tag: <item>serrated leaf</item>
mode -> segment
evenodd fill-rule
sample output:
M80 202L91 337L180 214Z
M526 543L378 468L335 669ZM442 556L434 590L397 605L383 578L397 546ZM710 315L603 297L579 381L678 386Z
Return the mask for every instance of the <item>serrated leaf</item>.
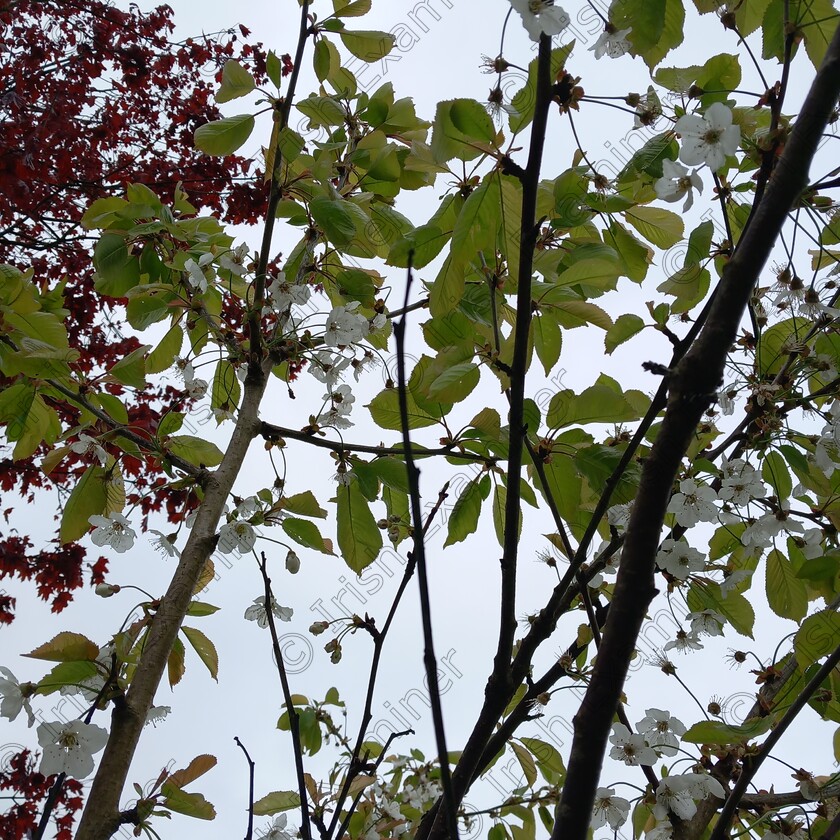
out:
M395 44L395 36L389 32L375 31L355 31L341 30L339 35L345 47L356 57L367 63L378 62L391 52Z
M106 469L99 466L92 466L86 470L82 477L73 489L64 507L59 534L61 545L77 540L90 530L89 516L104 514L107 503L105 480L107 475Z
M654 245L664 250L670 248L682 239L684 234L684 222L679 215L663 208L644 206L638 206L624 212L625 218L643 237Z
M840 638L840 614L832 610L822 610L807 618L803 622L795 637L794 646L799 667L802 671L826 655L834 651Z
M160 804L171 811L195 818L207 820L215 820L216 813L213 805L206 800L201 793L188 793L166 781L161 789L164 799Z
M169 437L164 447L173 454L197 466L210 467L218 466L222 461L224 456L220 449L211 441L187 435Z
M744 744L766 733L770 729L773 722L773 717L768 715L739 725L730 725L723 722L714 720L702 721L691 726L681 738L689 743L724 745L737 745Z
M146 359L146 374L152 374L162 372L170 367L181 350L184 336L183 330L179 324L175 324L168 331L155 348L151 350Z
M363 494L358 481L351 481L350 485L339 485L337 489L337 534L339 550L344 561L358 575L368 566L375 561L383 544L382 532L378 527L368 502Z
M469 535L476 531L483 501L478 479L473 479L466 486L455 503L448 521L448 534L443 547L462 541Z
M202 661L208 669L213 679L218 682L218 654L214 644L203 632L198 629L182 626L182 631Z
M183 643L176 637L171 651L167 660L167 674L170 687L173 687L180 682L185 671L185 648Z
M566 770L561 756L555 747L539 739L521 737L520 741L535 757L538 768L546 780L551 784L556 784L564 778Z
M76 686L100 673L96 663L92 660L73 660L75 661L62 662L57 665L38 682L37 694L47 695L55 692L65 686Z
M607 332L605 336L605 347L607 354L611 354L619 346L640 332L645 326L644 321L639 316L630 313L626 313L619 316Z
M58 634L49 641L43 644L24 656L35 659L59 662L95 661L99 653L99 646L82 634L65 631Z
M188 609L186 614L193 617L204 617L216 613L220 608L211 604L198 601L192 601Z
M178 770L171 774L167 780L167 782L177 787L181 788L185 787L193 781L205 774L217 764L217 760L215 756L208 754L203 754L196 757L190 762L186 768Z
M281 526L287 535L296 542L303 546L325 554L333 554L333 551L326 545L325 541L316 525L310 521L290 517L285 519L281 522Z
M111 367L108 373L122 384L142 390L146 385L146 367L145 363L146 353L151 349L151 345L141 345Z
M309 208L313 219L332 243L340 248L346 248L356 235L356 226L354 217L344 201L340 199L321 197L310 202Z
M301 802L299 794L293 791L277 791L268 794L255 802L253 808L254 814L259 816L272 815L294 809L300 806Z
M197 148L209 155L218 156L224 156L229 155L236 151L249 139L255 124L254 117L250 115L239 115L210 122L197 128L194 135L194 141Z
M246 95L256 89L256 84L250 73L235 60L229 59L224 63L221 86L215 98L218 105Z
M402 429L398 393L395 387L381 391L367 406L375 423L383 429L398 431ZM415 429L435 425L437 420L418 406L412 395L408 392L407 396L408 418L408 429Z

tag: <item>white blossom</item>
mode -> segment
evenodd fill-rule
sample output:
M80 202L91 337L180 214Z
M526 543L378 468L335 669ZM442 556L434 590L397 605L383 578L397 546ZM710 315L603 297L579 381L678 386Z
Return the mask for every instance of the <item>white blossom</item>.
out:
M91 534L91 538L94 544L101 547L107 545L111 546L117 553L122 553L132 548L136 535L129 522L121 513L112 512L106 517L98 515L90 516L88 522L96 528Z
M631 503L625 503L612 506L608 509L607 514L608 523L620 531L625 530L629 522L631 507Z
M615 723L609 741L614 745L610 752L610 757L631 766L642 765L653 765L658 761L658 757L642 735L634 734L623 724Z
M680 776L693 800L698 801L706 799L709 795L713 795L721 799L726 799L726 792L720 782L708 773L688 773Z
M246 269L244 263L248 256L249 251L247 243L242 243L240 246L220 256L218 262L219 266L237 276L242 278L246 273Z
M344 306L335 307L331 311L327 320L324 339L326 345L344 347L360 340L368 335L370 327L367 319L354 311L361 305L357 301L353 301Z
M289 550L285 562L286 569L292 574L297 574L300 568L301 561L298 555L293 550Z
M0 703L0 717L4 717L13 722L18 716L23 708L27 711L28 724L31 728L35 720L35 717L29 701L29 690L33 687L31 683L25 683L22 687L16 677L8 668L0 666L0 690L0 695L3 699Z
M174 544L178 534L174 534L167 535L158 530L150 529L149 533L157 535L152 541L153 547L160 553L168 557L180 557L180 551Z
M341 415L349 415L352 410L352 405L355 400L354 396L349 385L341 385L323 397L326 400L331 399L335 410Z
M603 788L599 787L596 792L596 796L590 828L597 829L608 823L613 830L620 828L627 820L630 808L630 802L624 798L616 796L614 788Z
M735 587L743 581L751 578L753 572L746 570L736 570L727 575L724 580L720 585L721 595L725 599L730 591L734 590Z
M722 464L723 476L717 499L724 502L728 502L737 507L746 506L751 500L766 497L766 488L757 470L741 459L733 459Z
M305 284L297 284L286 280L284 272L280 271L268 287L267 291L271 298L271 308L281 314L289 310L292 305L303 306L311 299L311 288Z
M265 606L265 596L260 596L255 599L253 604L246 609L244 616L247 620L256 621L262 629L268 626L267 612ZM272 596L271 607L272 613L280 620L286 622L290 621L293 615L293 609L289 607L280 606Z
M668 776L660 781L656 791L656 803L653 808L653 815L660 820L664 820L672 813L684 820L691 819L696 812L696 805L689 790L689 785L683 776Z
M164 720L171 712L171 706L152 706L147 713L144 723L144 726L151 724L154 728L160 722Z
M559 6L555 5L554 0L510 0L511 5L520 15L522 22L532 41L539 41L541 35L554 36L560 34L570 23L570 19L567 13Z
M693 630L688 632L681 629L677 631L675 639L670 641L664 646L664 650L674 649L680 652L703 649L703 645L699 640L699 636Z
M644 736L650 747L665 755L672 756L678 753L679 737L686 732L686 727L682 722L671 716L668 711L650 708L646 710L646 717L636 724L637 731Z
M105 466L107 459L107 454L105 449L100 445L96 439L84 433L79 435L79 440L69 446L72 451L77 454L87 455L92 453L98 460L101 466Z
M326 385L330 389L334 388L342 376L343 371L350 365L351 359L342 355L338 355L327 351L319 351L313 355L308 370L313 377Z
M200 292L207 292L208 284L208 279L204 267L213 261L214 257L212 253L203 253L197 262L194 259L190 258L185 262L186 278L189 285L194 289ZM213 276L212 268L209 275Z
M594 51L596 60L606 55L612 58L619 58L630 51L631 45L627 39L630 29L616 30L611 24L607 24L607 26L596 41L589 49L589 51Z
M223 525L220 529L217 547L223 554L229 554L235 550L241 554L249 552L253 549L256 541L256 534L253 527L249 523L241 521L236 521Z
M736 154L740 140L740 128L732 124L732 110L722 103L716 102L707 108L703 115L695 114L685 115L676 120L675 131L683 137L679 157L682 162L691 165L708 164L711 169L716 172L724 166L727 156Z
M800 522L790 519L789 509L783 505L778 511L765 514L747 527L741 537L741 541L744 546L768 547L773 543L773 539L783 531L800 533L804 533L804 527Z
M678 493L673 493L666 512L675 514L677 524L686 528L694 526L699 522L706 522L715 521L719 512L713 503L718 496L712 488L691 478L680 481Z
M290 834L286 831L287 821L287 814L279 814L274 820L268 832L261 836L260 840L292 840Z
M91 724L86 724L79 720L73 720L66 723L58 721L40 724L37 729L39 743L43 750L39 771L46 776L62 773L77 779L82 779L90 775L94 768L93 755L103 749L108 739L107 729Z
M656 564L661 570L666 571L679 580L683 581L687 580L690 574L703 571L705 567L705 563L703 555L684 541L676 541L671 538L667 538L663 542L656 558Z
M666 819L661 821L657 821L653 828L648 831L645 836L645 840L670 840L673 836L673 826L670 820Z
M702 194L703 188L702 180L695 170L690 172L687 168L666 158L663 162L663 177L658 179L654 184L655 193L659 199L670 202L676 202L685 197L685 201L683 205L683 211L689 210L694 201L693 188Z
M705 634L711 636L722 636L723 632L722 627L725 622L724 616L713 610L708 609L698 612L692 612L688 614L687 618L691 623L691 629L694 634Z

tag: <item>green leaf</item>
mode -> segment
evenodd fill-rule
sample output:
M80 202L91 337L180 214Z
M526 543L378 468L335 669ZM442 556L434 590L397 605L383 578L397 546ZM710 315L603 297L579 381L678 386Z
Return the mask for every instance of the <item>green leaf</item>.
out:
M287 535L296 542L303 546L325 554L334 554L330 547L325 545L325 541L316 525L310 521L291 517L283 520L281 526Z
M525 779L529 787L533 787L537 779L537 772L536 765L530 752L524 747L515 741L511 741L511 746L519 761L524 773Z
M493 520L495 533L500 546L504 547L504 534L505 516L507 500L507 488L500 483L495 486L492 510ZM521 506L518 515L518 531L521 536L522 522Z
M832 610L822 610L804 620L795 637L794 646L799 667L802 671L828 654L834 651L840 638L840 614Z
M607 354L611 354L619 346L640 332L645 326L644 321L639 316L630 313L626 313L619 316L607 332L605 336L605 347Z
M780 617L791 619L798 622L807 614L808 606L808 599L805 583L797 577L789 559L776 549L772 549L768 554L766 562L766 593L770 607Z
M99 670L94 660L75 660L60 663L39 681L37 691L38 695L47 695L55 692L65 686L75 686L97 675Z
M482 182L470 195L465 202L458 217L453 230L450 250L452 263L460 266L475 258L478 251L492 250L496 240L496 232L499 225L499 210L501 198L499 179L491 175Z
M157 437L161 440L176 433L183 425L185 415L180 412L168 411L161 419L158 425L157 432Z
M238 406L241 394L241 389L234 365L227 360L222 360L217 365L214 377L211 394L211 409L225 407L230 411Z
M669 249L683 238L684 230L684 222L679 215L663 208L644 206L637 206L624 212L625 218L643 237L654 245L662 249Z
M197 148L209 155L218 156L230 155L239 149L249 138L254 128L255 122L253 116L245 114L210 122L197 128L194 135L194 141Z
M701 581L694 579L690 585L687 600L689 609L694 612L701 612L708 609L713 610L723 615L736 631L752 639L755 620L755 613L751 603L741 594L730 590L724 599L719 584L706 581Z
M431 382L428 388L429 398L448 403L459 403L468 397L479 383L480 373L477 365L469 361L449 366Z
M792 480L784 457L777 451L770 451L765 454L761 469L762 477L773 489L775 495L780 499L787 499L791 497L792 491Z
M559 325L550 312L546 313L541 313L536 317L532 318L531 325L533 332L534 348L547 376L548 376L560 357L562 346L562 332Z
M496 137L496 131L489 113L481 103L470 99L459 99L453 101L450 116L452 123L458 131L470 139L492 144Z
M213 679L218 682L218 654L214 645L210 639L201 631L195 628L191 628L186 626L182 626L182 631L202 661L208 669Z
M395 44L395 36L389 32L375 31L354 31L343 30L338 33L344 45L351 54L367 63L373 63L381 60L391 52Z
M628 39L632 45L634 53L642 56L649 68L654 68L671 50L682 43L685 12L682 0L618 0L610 6L610 21L617 30L630 29Z
M333 4L335 17L341 18L362 16L368 13L371 8L371 0L341 0L333 0Z
M339 485L337 489L337 534L339 550L346 564L359 575L368 566L375 561L383 544L382 534L357 481L353 480L349 485Z
M223 458L223 454L216 444L204 439L186 435L170 437L165 446L168 451L199 467L211 467L218 466Z
M672 131L667 131L653 136L636 152L619 175L619 180L627 177L633 169L640 173L646 174L654 178L663 178L663 160L675 160L678 154L679 146Z
M486 498L486 494L482 494L480 480L476 478L469 482L460 495L453 508L448 521L448 535L443 547L462 541L470 534L474 533L477 529L483 498Z
M439 272L431 286L430 293L429 309L434 318L444 317L455 309L463 298L465 286L465 267L449 256L447 256Z
M137 293L129 294L129 299L126 309L127 318L132 327L138 330L144 330L152 324L165 319L172 311L168 304L173 297L171 291L158 288L151 289L140 287L132 291Z
M538 767L543 776L549 784L558 784L565 776L566 770L561 755L554 746L539 739L523 737L519 739L534 756Z
M213 820L216 815L214 806L206 800L201 793L188 793L175 785L165 781L161 788L164 799L160 804L171 811L195 818L206 820Z
M82 477L73 489L64 507L59 534L61 545L78 540L90 530L89 516L101 515L105 512L107 501L105 481L107 474L105 467L93 466L86 470Z
M184 336L183 330L179 324L175 324L168 331L157 346L149 354L146 359L146 374L153 374L162 372L170 367L181 350Z
M396 388L386 389L375 397L367 406L375 423L383 429L398 431L402 429L399 405L398 392ZM410 391L407 395L408 419L408 429L415 429L434 425L438 422L436 418L432 416L418 406Z
M423 225L407 233L403 238L396 241L390 249L386 262L390 266L407 268L409 264L409 254L412 254L412 266L416 269L422 268L429 264L441 251L452 236L434 225Z
M138 259L130 254L123 236L113 233L104 233L95 246L93 260L96 276L95 288L100 294L116 298L124 297L127 291L140 283L140 271Z
M246 95L256 89L256 84L250 73L235 60L229 59L224 63L221 86L215 98L217 103L221 104Z
M274 51L270 50L267 55L266 60L266 74L272 83L279 89L282 85L282 65L280 60Z
M356 234L356 226L354 218L346 203L341 199L322 197L313 200L310 204L309 208L315 222L321 229L329 240L339 248L346 248L352 241Z
M96 661L99 651L99 646L82 634L66 631L58 634L49 641L43 644L24 656L35 659L58 662Z
M583 425L594 422L615 423L638 419L639 413L627 400L623 394L603 384L596 384L577 394L569 389L558 392L551 400L546 420L549 427L557 429L570 425Z
M142 390L146 385L146 371L145 360L147 352L151 349L151 345L141 345L111 367L108 373L122 384Z
M194 600L191 602L186 614L193 617L203 617L211 615L218 611L220 608L210 604Z
M277 791L268 794L255 802L253 808L254 814L259 816L272 815L285 811L294 809L300 806L301 801L298 793L291 791Z
M439 163L445 163L454 158L464 161L472 160L483 153L482 148L487 145L487 141L464 132L456 125L453 108L458 115L459 123L472 131L485 134L487 130L480 127L480 118L475 110L476 105L481 108L474 100L461 99L438 102L432 133L431 150L434 160ZM489 115L485 114L489 122Z
M732 725L719 721L714 720L702 721L691 726L685 734L681 736L683 740L691 743L721 745L744 745L769 731L773 722L773 717L768 715L763 717L751 720L741 725Z
M278 504L279 508L294 514L316 518L326 518L327 512L319 505L315 496L311 491L305 491L301 493L283 497Z

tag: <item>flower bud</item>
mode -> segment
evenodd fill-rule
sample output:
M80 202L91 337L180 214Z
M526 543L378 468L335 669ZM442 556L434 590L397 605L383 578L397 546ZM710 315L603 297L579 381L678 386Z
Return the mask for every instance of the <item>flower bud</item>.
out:
M286 569L292 574L297 574L300 568L300 559L294 551L289 550L285 561Z
M95 594L103 598L108 598L120 591L121 587L115 584L101 583L95 587Z
M329 627L329 622L325 621L316 621L310 626L309 631L314 635L319 635L326 631Z

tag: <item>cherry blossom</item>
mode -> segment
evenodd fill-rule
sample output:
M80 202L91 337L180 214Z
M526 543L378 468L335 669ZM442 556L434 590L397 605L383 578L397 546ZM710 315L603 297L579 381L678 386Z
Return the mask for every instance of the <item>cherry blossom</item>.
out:
M676 120L675 131L683 137L679 157L682 162L691 165L707 164L715 173L725 165L727 155L734 155L737 151L741 136L739 127L732 124L732 110L722 103L716 102L708 107L703 115L695 114L685 115Z
M609 741L614 745L610 752L610 758L622 761L629 766L644 765L653 765L658 761L658 757L642 735L634 734L623 724L615 723Z
M722 627L725 622L724 616L713 610L707 609L700 612L692 612L688 614L687 618L691 623L691 629L694 634L705 634L711 636L722 636L723 632Z
M90 516L88 522L96 528L91 534L91 539L95 545L102 547L108 545L120 554L132 548L136 537L135 531L130 527L130 523L121 513L111 512L107 517L96 515Z
M664 540L656 558L656 564L661 570L666 571L679 580L683 581L687 580L690 574L703 571L705 567L705 563L703 555L684 541L677 541L669 538Z
M703 649L703 645L699 640L699 636L693 630L688 632L682 629L677 631L676 638L670 641L664 646L664 650L674 649L680 652Z
M690 172L685 166L665 158L663 162L663 177L658 179L654 184L654 189L658 198L670 202L676 202L685 197L685 201L683 205L683 211L690 210L694 199L693 188L702 194L703 188L703 182L696 170Z
M108 733L104 728L77 720L73 720L66 723L56 721L39 725L37 729L39 743L43 749L39 771L47 776L62 773L77 779L82 779L90 775L94 768L93 755L103 749L108 739Z
M281 271L273 280L267 289L271 299L271 308L275 311L282 314L288 311L292 305L304 306L311 298L311 290L309 286L304 284L296 284L286 280L284 272Z
M679 485L679 491L672 496L666 512L674 514L678 525L688 528L693 526L700 522L715 521L719 512L713 503L717 498L715 491L710 487L693 479L689 478L681 481Z
M0 695L3 699L0 703L0 717L4 717L13 722L18 716L22 709L26 710L30 727L34 724L35 717L29 701L29 698L34 691L35 686L31 683L20 684L17 678L8 668L0 666L0 690Z
M616 796L614 788L603 788L599 787L596 792L596 796L590 828L597 829L608 823L612 829L618 829L625 823L628 817L630 808L630 802L624 798Z
M263 840L291 840L291 835L285 830L287 825L287 814L279 814L274 820L268 832L261 836Z
M648 744L657 751L665 755L672 756L678 753L679 737L686 732L686 727L682 722L671 716L668 711L650 708L646 710L646 717L636 724L637 731L644 736Z
M350 358L325 351L319 351L313 355L309 368L309 372L314 378L323 383L330 389L336 386L341 377L343 372L351 363Z
M153 547L160 553L169 557L180 557L180 551L174 544L177 537L175 533L167 535L158 530L150 529L149 533L157 535L152 541Z
M360 340L367 336L370 330L369 322L364 316L355 312L360 305L358 301L353 301L344 306L335 307L331 311L327 320L324 339L325 345L344 347Z
M254 599L254 603L245 610L244 617L248 620L257 621L259 627L264 628L268 626L267 612L265 606L265 596L260 596ZM272 596L271 605L272 613L280 620L286 622L291 621L293 614L293 609L289 607L280 606Z
M253 527L249 523L241 521L236 521L223 525L220 529L217 547L222 553L227 554L236 551L241 554L249 552L253 549L256 541L256 534Z
M737 507L747 505L751 500L766 497L766 488L759 473L752 466L741 459L733 459L722 464L723 477L718 494L719 501L728 502Z
M554 0L510 0L511 5L520 15L522 22L532 41L539 41L541 35L556 36L570 24L570 19L567 13L559 6L555 5Z
M589 49L589 51L594 51L596 60L606 55L612 58L618 58L629 52L632 47L626 37L629 33L631 29L616 30L612 24L607 23L605 29L593 45Z
M208 276L203 268L213 261L214 255L208 252L201 255L197 261L191 258L186 261L184 266L186 273L186 279L189 285L195 290L199 292L206 292L208 287ZM210 274L212 278L212 268Z
M96 439L84 433L79 435L79 440L70 446L71 451L77 454L87 455L92 453L98 460L101 466L105 466L107 459L107 454L104 448L100 445Z
M686 820L691 819L698 810L689 790L689 782L682 776L668 776L660 781L656 791L656 803L653 808L654 816L660 820L664 820L672 813L681 819Z

